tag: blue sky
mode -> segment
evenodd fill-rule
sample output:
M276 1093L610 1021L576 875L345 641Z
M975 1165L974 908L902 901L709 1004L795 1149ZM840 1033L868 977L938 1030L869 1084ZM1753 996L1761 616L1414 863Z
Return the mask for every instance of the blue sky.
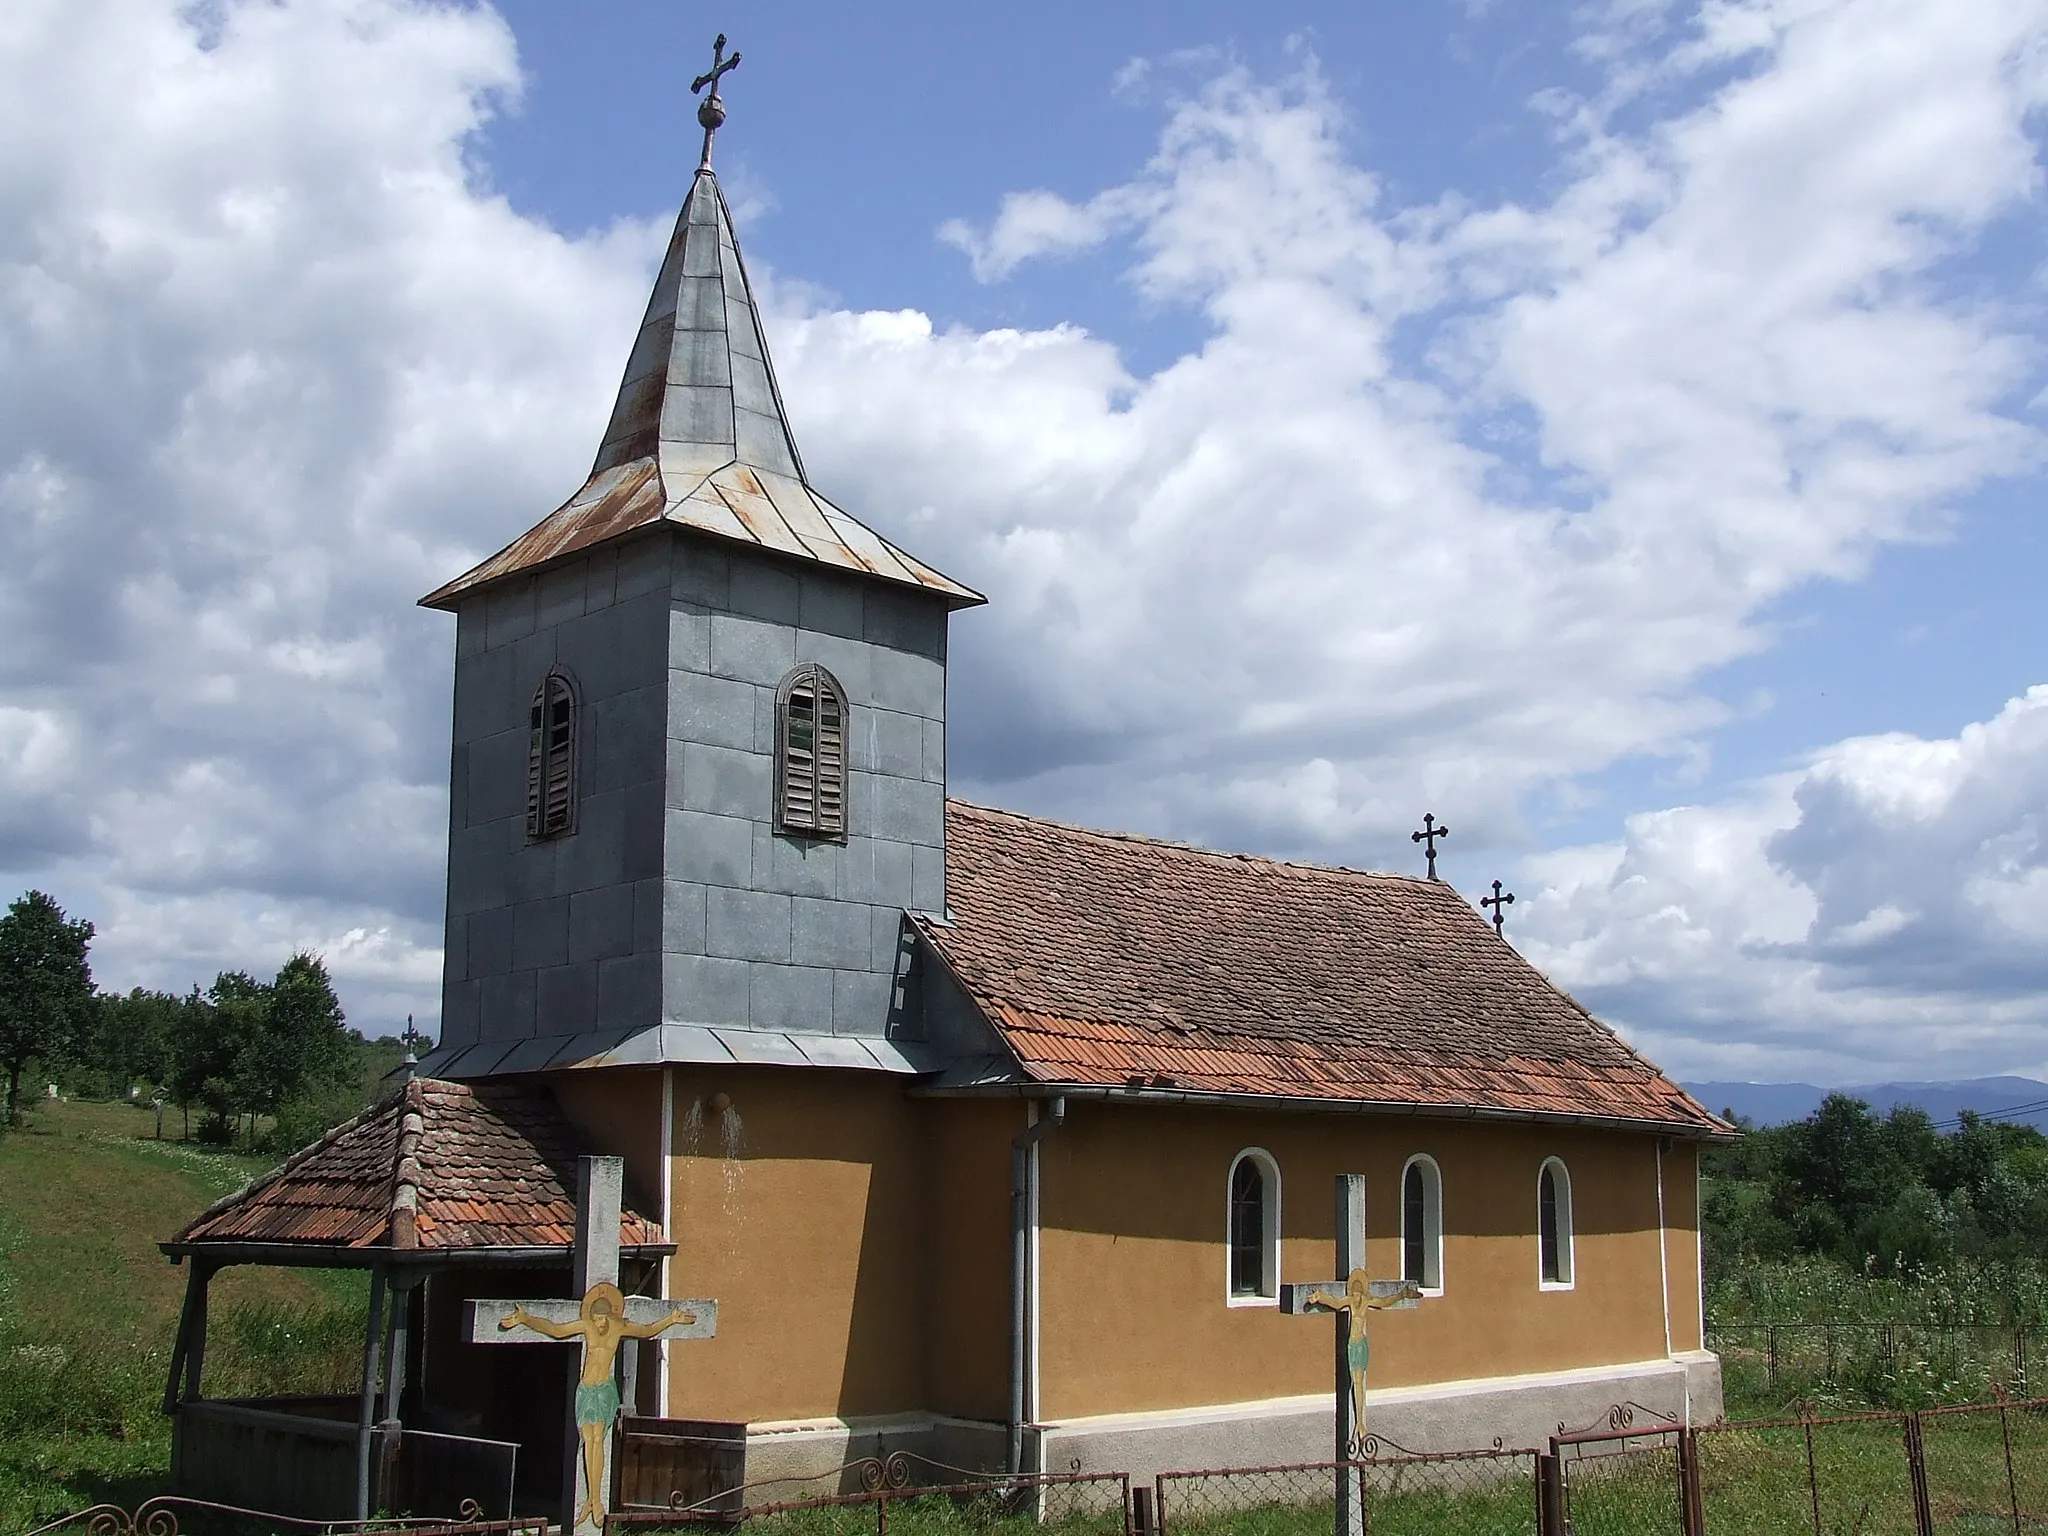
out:
M433 5L421 0L31 0L0 45L0 871L97 918L102 980L170 986L318 946L366 1026L436 1010L449 634L410 600L540 518L579 482L697 147L689 85L721 27L742 54L718 151L808 467L828 495L993 598L955 624L954 787L979 798L1107 826L1381 868L1420 869L1405 833L1430 809L1454 827L1444 873L1474 897L1498 874L1522 894L1509 931L1524 953L1684 1075L1828 1081L2048 1070L2048 693L2033 598L2041 572L2041 148L2048 0L1619 0L1355 6L911 6Z

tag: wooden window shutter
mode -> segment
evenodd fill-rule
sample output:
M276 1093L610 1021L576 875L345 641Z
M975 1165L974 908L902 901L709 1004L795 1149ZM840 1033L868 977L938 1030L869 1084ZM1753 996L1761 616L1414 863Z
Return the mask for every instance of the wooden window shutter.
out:
M576 698L567 677L551 671L537 689L530 712L527 811L528 839L543 840L573 831L574 781L576 750Z
M837 838L846 834L846 759L847 709L842 689L825 669L807 664L788 675L779 694L776 821L780 830Z

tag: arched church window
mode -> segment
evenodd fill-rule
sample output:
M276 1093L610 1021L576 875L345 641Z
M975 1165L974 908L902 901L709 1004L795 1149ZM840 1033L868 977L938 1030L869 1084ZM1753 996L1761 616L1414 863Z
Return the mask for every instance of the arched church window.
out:
M530 714L527 808L527 834L530 840L544 840L571 832L574 824L577 703L573 686L564 672L553 670L542 680L533 697Z
M1277 1301L1279 1285L1279 1223L1280 1179L1277 1165L1267 1152L1252 1147L1239 1153L1232 1163L1228 1182L1228 1297L1231 1305L1253 1305Z
M1419 1153L1408 1160L1402 1176L1402 1278L1415 1283L1428 1295L1442 1291L1442 1194L1440 1169L1432 1158Z
M847 708L843 689L825 668L807 663L791 672L779 688L777 708L776 821L777 829L815 837L838 838L846 836L846 762Z
M1543 1162L1539 1173L1538 1224L1541 1287L1547 1289L1570 1289L1574 1282L1573 1224L1569 1173L1562 1161L1552 1156Z

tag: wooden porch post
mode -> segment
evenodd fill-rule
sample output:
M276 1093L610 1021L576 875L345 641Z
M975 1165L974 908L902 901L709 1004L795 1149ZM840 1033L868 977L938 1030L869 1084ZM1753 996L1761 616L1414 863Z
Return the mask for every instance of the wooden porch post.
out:
M191 1331L186 1344L186 1375L183 1395L184 1401L196 1401L201 1399L208 1313L208 1299L213 1267L195 1259L192 1280L194 1289L187 1296L192 1302Z
M191 1261L186 1290L162 1403L162 1411L167 1415L175 1415L181 1398L189 1400L197 1397L199 1388L199 1368L203 1362L207 1291L212 1271L204 1261L194 1257Z
M386 1268L379 1266L372 1270L372 1287L363 1353L363 1369L357 1428L357 1468L354 1519L360 1521L369 1519L371 1496L371 1445L376 1398L384 1297L387 1281Z

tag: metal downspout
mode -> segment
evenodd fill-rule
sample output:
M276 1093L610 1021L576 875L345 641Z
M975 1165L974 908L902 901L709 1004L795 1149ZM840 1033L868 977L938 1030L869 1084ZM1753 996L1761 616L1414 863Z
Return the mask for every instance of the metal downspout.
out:
M1065 1122L1066 1106L1065 1095L1055 1095L1049 1101L1047 1113L1011 1141L1012 1278L1007 1471L1013 1476L1023 1472L1023 1436L1025 1416L1027 1336L1031 1302L1029 1264L1030 1234L1029 1203L1030 1173L1038 1144Z

